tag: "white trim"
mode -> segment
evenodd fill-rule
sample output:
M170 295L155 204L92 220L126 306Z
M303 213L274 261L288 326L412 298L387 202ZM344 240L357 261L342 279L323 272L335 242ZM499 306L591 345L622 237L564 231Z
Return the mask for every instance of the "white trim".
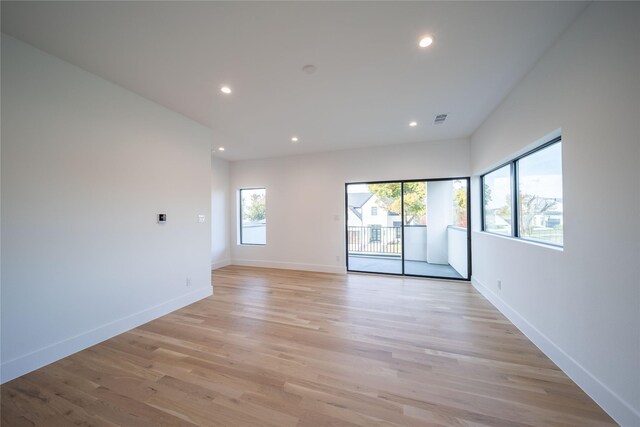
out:
M341 274L346 274L346 266L319 265L315 264L309 264L286 262L242 259L232 259L231 264L235 265L259 267L295 270L318 272Z
M227 266L231 264L231 260L227 258L228 259L219 260L221 261L212 262L211 267L212 270L217 270L215 269L221 268Z
M474 277L472 277L472 285L547 356L617 422L623 426L640 426L640 413L591 373L529 322L494 292Z
M212 295L213 290L212 286L204 286L193 291L157 305L108 323L98 327L16 358L2 363L0 368L1 374L1 384L40 368L82 350L139 326L157 318Z

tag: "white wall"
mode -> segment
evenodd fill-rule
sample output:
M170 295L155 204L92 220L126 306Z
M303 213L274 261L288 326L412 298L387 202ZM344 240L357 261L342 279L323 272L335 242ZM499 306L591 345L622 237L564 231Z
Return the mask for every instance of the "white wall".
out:
M212 269L220 268L230 263L230 243L231 239L229 213L231 201L229 190L229 162L213 155L211 157L211 234L212 243L211 252L211 265Z
M461 276L466 278L468 275L468 239L467 230L468 229L454 226L447 226L448 262Z
M404 226L404 248L403 246L405 260L410 261L427 261L427 249L428 245L427 236L428 235L426 226Z
M263 266L337 272L345 272L345 194L345 183L372 180L436 178L455 176L468 176L470 167L468 140L451 140L436 142L400 145L330 152L278 158L235 162L231 163L231 188L234 192L243 187L265 187L267 191L266 199L267 211L267 246L242 246L233 241L231 253L233 263ZM234 205L231 225L236 229L237 223Z
M435 181L427 183L427 239L429 243L427 246L427 262L435 264L449 264L448 255L448 235L447 228L452 222L452 181Z
M563 251L479 232L479 183L474 181L473 239L474 283L571 377L623 426L640 426L640 282L638 268L640 257L640 215L638 170L640 159L640 3L594 2L472 137L473 173L478 174L524 150L531 143L557 129L562 128L565 243ZM497 288L497 280L502 280L502 291Z
M10 379L162 315L211 294L210 267L211 240L210 225L210 131L200 125L65 62L9 37L2 36L2 162L1 167L2 303L2 382ZM167 213L168 221L163 226L156 223L156 213ZM198 224L197 214L206 214L206 223ZM191 277L191 286L187 288L186 277Z

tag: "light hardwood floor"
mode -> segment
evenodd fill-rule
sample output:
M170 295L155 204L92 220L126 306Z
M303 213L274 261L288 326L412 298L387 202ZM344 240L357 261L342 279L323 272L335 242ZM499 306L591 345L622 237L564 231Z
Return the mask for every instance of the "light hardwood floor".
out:
M1 418L3 426L93 425L97 426L210 425L332 426L343 425L542 426L579 426L610 425L614 422L562 372L468 284L371 275L338 275L230 266L213 272L214 295L208 298L17 379L2 386Z

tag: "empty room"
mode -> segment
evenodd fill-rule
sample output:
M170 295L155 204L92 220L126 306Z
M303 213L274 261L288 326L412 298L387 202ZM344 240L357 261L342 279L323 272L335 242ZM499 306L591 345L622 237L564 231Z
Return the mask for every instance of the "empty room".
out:
M458 427L607 426L640 427L640 226L640 2L523 1L1 1L0 418L1 426L453 426Z

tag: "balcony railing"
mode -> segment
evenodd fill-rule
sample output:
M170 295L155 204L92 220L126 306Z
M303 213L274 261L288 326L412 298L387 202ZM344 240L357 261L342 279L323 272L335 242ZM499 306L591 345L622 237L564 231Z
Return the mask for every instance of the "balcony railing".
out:
M355 226L348 226L348 251L351 253L365 253L389 255L401 255L401 227Z

